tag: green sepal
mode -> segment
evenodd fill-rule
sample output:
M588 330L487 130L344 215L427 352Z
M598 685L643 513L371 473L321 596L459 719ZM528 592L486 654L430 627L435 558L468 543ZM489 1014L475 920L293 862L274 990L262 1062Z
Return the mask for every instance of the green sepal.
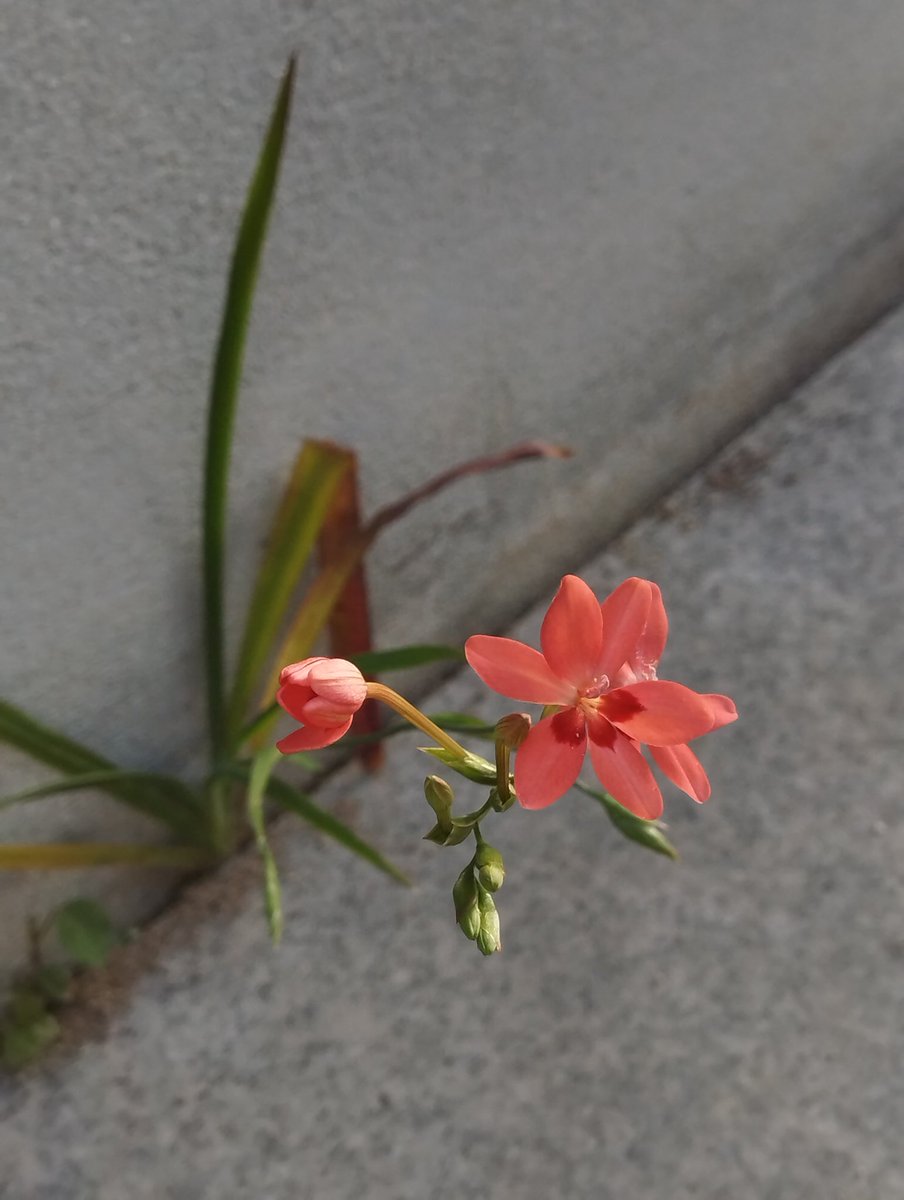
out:
M479 810L460 817L452 817L448 830L438 823L424 836L424 840L428 840L440 846L456 846L468 839L477 823L483 814Z
M436 823L422 838L437 845L442 846L446 845L446 839L448 836L448 831Z
M505 874L504 862L500 851L483 840L478 846L474 861L479 882L488 892L495 893L503 885Z
M607 793L589 787L581 782L576 782L575 787L601 804L613 825L627 838L653 851L673 860L678 860L678 852L666 837L661 824L657 821L640 818L619 803Z
M453 887L452 892L455 909L456 921L464 934L469 940L475 940L479 934L481 919L478 903L478 889L473 870L473 863L469 863L467 867L460 873Z
M501 949L500 923L498 913L492 896L488 890L477 882L477 902L480 919L479 930L476 940L479 949L484 956L489 956Z
M493 810L499 813L505 812L513 806L517 799L510 779L509 788L509 796L505 799L502 798L497 789L494 788L490 797Z
M450 768L469 780L478 783L492 785L496 783L496 767L480 756L467 751L462 755L443 747L434 747L418 747L422 751L438 759Z

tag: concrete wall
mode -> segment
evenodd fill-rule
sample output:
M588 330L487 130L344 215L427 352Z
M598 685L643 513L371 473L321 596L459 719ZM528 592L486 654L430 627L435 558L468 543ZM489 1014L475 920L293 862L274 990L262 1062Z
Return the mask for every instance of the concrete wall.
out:
M462 488L388 535L371 567L377 620L383 643L459 634L500 623L584 555L899 296L904 275L904 90L900 89L904 9L897 1L673 0L642 6L622 0L481 0L338 0L322 3L51 0L0 9L2 172L0 235L1 693L128 764L178 768L196 761L204 732L197 635L198 498L207 372L236 215L283 62L291 47L301 52L295 121L256 312L237 438L231 583L238 616L267 518L301 434L335 437L361 450L368 504L379 505L446 463L532 435L571 441L581 453L574 464L530 466ZM5 838L128 836L135 825L104 802L71 798L2 817ZM74 881L0 877L1 952L15 954L23 910L41 910ZM125 917L144 911L155 893L146 879L109 873L77 887L110 891ZM4 792L39 776L11 753L2 758Z

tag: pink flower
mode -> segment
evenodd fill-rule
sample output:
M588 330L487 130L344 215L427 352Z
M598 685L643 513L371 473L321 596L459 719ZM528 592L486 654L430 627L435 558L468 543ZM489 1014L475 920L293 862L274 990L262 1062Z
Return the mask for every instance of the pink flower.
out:
M657 679L657 665L666 643L668 625L659 587L638 577L626 580L601 604L584 581L572 575L565 576L544 620L541 632L542 653L513 639L480 635L469 638L464 649L470 665L488 687L514 699L556 708L532 728L515 761L515 791L525 808L544 808L561 797L577 780L588 748L596 776L617 801L642 818L656 819L663 810L661 791L639 745L646 744L666 776L700 803L710 796L710 784L701 765L686 743L738 718L735 706L727 696L698 694L679 683Z
M281 672L276 699L281 707L304 726L277 742L277 748L284 754L322 748L339 740L350 728L354 716L367 697L367 685L359 669L344 659L314 657L285 667Z

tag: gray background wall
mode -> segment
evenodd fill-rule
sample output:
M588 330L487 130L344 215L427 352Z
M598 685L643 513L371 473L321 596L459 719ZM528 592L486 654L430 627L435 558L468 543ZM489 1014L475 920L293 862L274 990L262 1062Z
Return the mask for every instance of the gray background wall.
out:
M294 126L256 311L237 438L231 582L238 616L268 514L302 434L336 437L362 452L367 502L377 506L450 461L532 435L571 441L580 451L573 464L530 466L462 488L391 533L371 565L376 617L383 642L456 635L501 622L582 557L891 303L904 279L904 91L900 88L904 9L897 1L669 0L665 3L348 0L327 3L23 2L0 7L2 174L0 230L0 555L0 692L126 763L178 769L195 760L203 734L197 631L198 492L207 375L234 221L286 53L301 52ZM3 957L18 953L22 912L47 907L62 890L106 890L124 917L137 916L159 894L146 878L112 873L85 881L0 877ZM103 801L66 800L3 818L4 837L127 836L140 831ZM2 757L4 792L39 776L11 753Z

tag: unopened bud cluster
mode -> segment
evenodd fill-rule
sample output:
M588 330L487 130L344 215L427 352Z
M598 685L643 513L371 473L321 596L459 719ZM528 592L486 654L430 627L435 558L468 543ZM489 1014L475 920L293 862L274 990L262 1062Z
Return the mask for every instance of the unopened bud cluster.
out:
M500 852L485 842L481 841L474 856L458 877L452 890L456 921L467 938L475 942L482 953L487 956L501 949L500 922L493 895L504 882L504 866Z

